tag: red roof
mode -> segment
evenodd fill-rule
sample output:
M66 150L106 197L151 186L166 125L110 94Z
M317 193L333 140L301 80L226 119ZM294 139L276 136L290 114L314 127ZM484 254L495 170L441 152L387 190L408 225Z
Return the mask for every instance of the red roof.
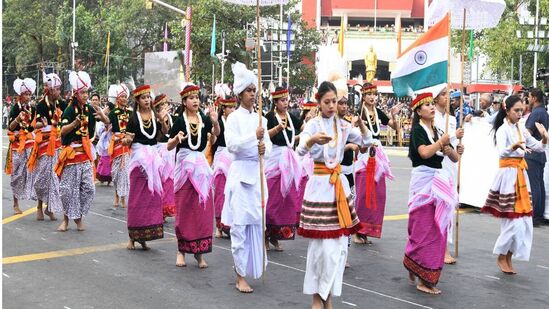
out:
M374 10L376 7L376 0L321 0L321 7L322 5L321 14L323 16L333 16L333 10ZM411 12L412 17L422 18L424 14L424 2L429 0L377 0L377 10L382 11L407 11Z

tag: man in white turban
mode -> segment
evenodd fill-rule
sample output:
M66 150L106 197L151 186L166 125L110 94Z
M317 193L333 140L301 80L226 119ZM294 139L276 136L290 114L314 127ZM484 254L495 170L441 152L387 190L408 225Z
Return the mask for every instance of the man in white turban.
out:
M30 105L31 97L36 89L36 83L32 78L18 79L13 82L14 89L18 96L10 111L8 133L10 143L6 160L6 174L11 175L10 183L12 188L13 196L13 206L15 214L22 214L18 202L20 200L27 200L34 197L33 182L33 173L27 169L27 162L30 156L34 142L32 122L35 114L35 108Z
M262 206L267 204L267 184L263 176L263 184L265 191L264 201L261 200L261 191L259 155L269 155L272 148L271 140L265 133L267 129L267 122L265 118L262 119L262 125L258 127L260 115L254 111L254 105L256 101L257 77L254 73L246 69L244 64L238 62L232 65L234 77L233 91L238 97L240 106L228 116L225 127L225 140L228 151L235 156L229 170L225 190L225 201L221 220L223 224L231 227L231 249L234 261L236 276L236 288L243 293L250 293L254 291L247 282L245 277L260 278L263 271L263 257L266 264L266 255L262 233Z

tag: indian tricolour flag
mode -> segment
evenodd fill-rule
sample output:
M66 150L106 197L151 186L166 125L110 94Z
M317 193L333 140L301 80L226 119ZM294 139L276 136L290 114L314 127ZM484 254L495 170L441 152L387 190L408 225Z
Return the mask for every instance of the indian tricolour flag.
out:
M396 68L391 75L391 81L395 95L399 97L411 95L414 91L447 82L448 50L449 39L448 41L449 30L448 15L432 27L403 52L397 60Z

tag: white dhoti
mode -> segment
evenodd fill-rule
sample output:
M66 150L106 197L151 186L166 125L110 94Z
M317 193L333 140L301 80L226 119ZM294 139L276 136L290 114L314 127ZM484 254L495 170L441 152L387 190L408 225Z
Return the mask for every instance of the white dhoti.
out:
M501 218L501 229L499 237L496 241L493 253L496 254L506 255L508 252L512 252L515 260L525 261L529 260L533 239L533 228L532 217L519 217L521 218L511 219Z
M348 248L348 240L347 236L343 236L333 239L310 239L308 247L307 256L306 271L304 280L303 293L308 295L319 294L322 299L326 300L330 295L335 296L341 296L343 275L347 258Z
M234 261L235 269L238 274L243 277L250 277L257 279L262 276L263 266L263 255L265 255L265 265L267 265L267 257L261 231L262 227L261 225L233 225L231 228L231 249Z

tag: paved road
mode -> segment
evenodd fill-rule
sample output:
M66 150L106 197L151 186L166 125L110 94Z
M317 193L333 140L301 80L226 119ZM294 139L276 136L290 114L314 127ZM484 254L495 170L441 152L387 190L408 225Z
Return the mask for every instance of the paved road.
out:
M285 308L307 308L312 298L302 294L307 241L299 237L294 241L284 242L285 252L269 252L270 261L265 279L252 282L256 292L250 295L242 295L235 290L229 239L215 239L213 253L206 255L210 268L200 271L191 256L186 268L175 268L176 242L174 238L174 221L170 218L166 226L166 239L149 243L152 251L126 251L127 234L124 211L111 209L113 188L99 185L91 213L85 218L86 232L77 232L74 226L66 233L55 232L58 222L36 222L32 208L35 202L22 202L22 210L29 210L29 215L3 224L3 308L10 308ZM515 262L519 273L515 276L504 275L497 269L492 251L493 245L499 231L499 221L474 211L461 215L460 254L458 264L445 267L438 287L444 292L440 296L431 296L418 293L407 281L407 273L401 264L407 235L406 204L410 170L410 163L403 152L395 152L390 155L396 180L388 183L387 219L384 225L383 238L375 241L372 246L351 246L349 260L352 267L345 271L342 297L334 299L334 308L546 308L549 301L549 227L535 228L534 245L530 262ZM3 219L11 217L11 191L8 177L2 175ZM3 157L6 151L6 138L3 136Z

